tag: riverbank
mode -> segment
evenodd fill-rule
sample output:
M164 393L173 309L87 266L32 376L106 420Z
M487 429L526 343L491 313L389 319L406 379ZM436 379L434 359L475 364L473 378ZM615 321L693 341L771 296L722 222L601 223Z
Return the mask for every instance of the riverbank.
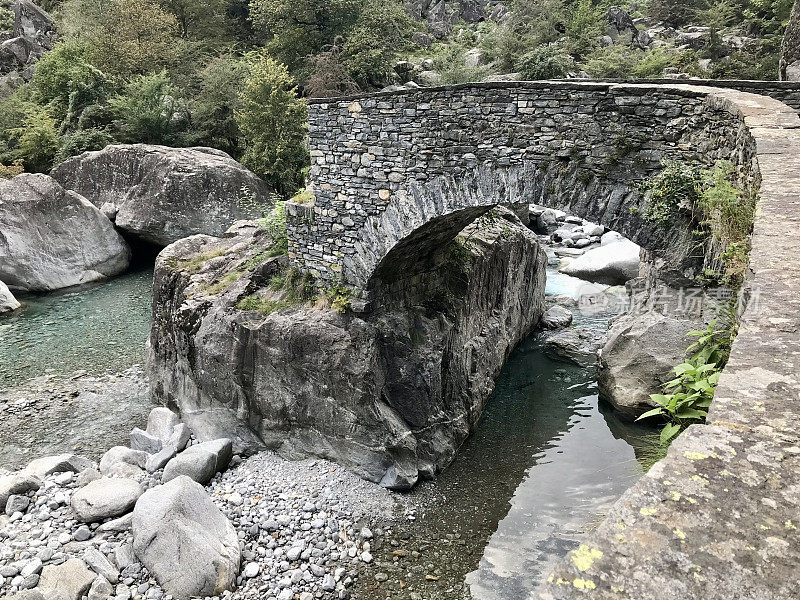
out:
M134 365L122 371L92 375L83 370L70 375L43 375L16 386L0 389L0 461L0 469L18 469L34 458L68 452L75 452L97 461L107 449L116 445L129 445L129 430L145 421L152 406L149 396L147 380L141 365Z

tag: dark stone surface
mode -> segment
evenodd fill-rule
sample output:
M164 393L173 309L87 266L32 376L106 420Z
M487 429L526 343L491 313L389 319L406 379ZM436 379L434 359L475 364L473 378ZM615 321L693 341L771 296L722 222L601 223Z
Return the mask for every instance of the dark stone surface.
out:
M743 179L748 179L751 147L737 144L742 122L717 98L726 92L680 84L648 85L573 81L482 83L374 94L358 98L312 100L309 104L311 158L310 182L315 204L289 210L290 257L322 279L341 277L369 302L372 289L386 276L383 261L392 255L427 251L455 235L466 219L500 204L538 204L563 210L618 231L662 258L675 283L686 282L702 271L705 256L697 253L696 225L688 213L678 213L665 230L642 218L647 204L637 185L662 169L662 161L670 159L709 164L726 159L743 166Z
M375 308L372 312L338 314L322 299L269 313L237 309L240 299L255 294L265 299L280 299L282 293L270 289L269 281L286 261L254 259L271 246L271 240L253 226L239 225L224 239L195 235L170 246L161 253L156 266L149 370L154 400L179 407L184 420L195 430L213 422L216 434L234 438L239 451L244 444L273 448L290 458L314 455L332 459L368 479L393 488L407 488L447 466L477 421L507 355L538 321L544 309L544 272L546 257L533 235L511 212L500 209L462 230L458 244L445 244L427 261L430 270L406 270L402 261L393 269L394 277L376 290ZM231 273L236 274L222 290L210 287ZM208 255L209 259L197 266L196 258Z
M768 98L727 92L724 99L747 127L740 142L755 145L760 190L746 285L751 295L709 413L707 425L693 425L672 444L668 454L617 502L595 533L554 572L539 594L542 600L581 598L625 599L786 600L797 598L800 581L800 538L796 532L800 506L800 435L797 424L800 401L800 265L797 261L797 228L800 223L800 139L800 119L784 105Z

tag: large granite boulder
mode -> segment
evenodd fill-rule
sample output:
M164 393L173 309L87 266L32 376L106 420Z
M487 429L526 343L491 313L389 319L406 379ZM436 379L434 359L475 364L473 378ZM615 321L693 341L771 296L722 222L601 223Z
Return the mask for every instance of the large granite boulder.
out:
M5 284L0 280L0 314L11 312L21 307L21 304L16 299Z
M103 477L92 482L75 492L71 500L71 505L79 520L89 523L120 516L130 511L143 491L141 485L133 479Z
M128 267L130 256L129 248L108 219L94 206L82 197L61 187L54 179L42 174L22 174L8 180L0 180L0 279L11 288L32 291L48 291L90 282L119 274Z
M661 393L663 384L673 378L670 374L671 369L683 361L687 348L692 342L686 333L706 327L703 323L696 320L661 314L653 310L641 313L626 314L616 318L609 329L607 341L601 351L598 372L598 383L599 395L624 414L636 416L656 406L649 395Z
M562 273L590 281L611 285L621 285L638 276L640 260L640 247L631 241L623 239L588 251L559 269Z
M209 148L173 148L162 146L136 144L132 145L111 145L100 151L88 152L69 159L53 169L51 175L65 187L85 197L112 219L118 228L152 244L165 246L179 239L195 234L222 235L235 220L256 216L259 208L269 205L271 192L267 184L224 152Z
M196 597L218 596L235 587L241 557L238 537L235 528L210 498L201 485L184 476L180 476L163 485L150 489L139 499L134 510L132 524L135 554L167 593L180 600Z
M458 243L444 244L430 257L432 269L400 279L375 299L371 312L341 314L325 305L325 296L313 303L292 302L272 289L269 281L281 276L285 259L261 259L272 242L265 232L242 223L223 240L197 235L166 248L158 258L154 284L154 306L149 362L152 397L158 404L176 405L197 436L202 422L217 426L214 436L233 438L236 452L242 451L243 429L257 434L256 440L290 458L314 455L335 460L368 479L392 488L406 488L446 467L477 422L505 359L513 348L537 323L544 309L545 254L532 234L511 212L500 209L501 219L477 221L460 234Z

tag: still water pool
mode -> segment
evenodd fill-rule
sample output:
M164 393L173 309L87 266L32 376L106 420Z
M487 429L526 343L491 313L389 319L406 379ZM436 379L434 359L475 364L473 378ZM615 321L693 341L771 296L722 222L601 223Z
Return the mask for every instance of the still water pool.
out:
M111 369L119 370L143 361L145 344L149 331L152 291L153 266L142 266L112 280L50 294L17 296L23 307L8 317L0 318L0 388L5 388L44 374L66 374L82 369L95 374Z
M557 561L579 545L579 540L597 524L614 501L643 474L642 464L651 457L656 437L653 429L621 420L598 400L595 369L550 359L543 351L544 333L534 332L509 356L475 433L465 442L452 465L435 481L422 483L405 500L415 510L412 521L389 525L388 542L374 552L377 562L359 583L353 598L402 598L431 600L473 598L483 600L524 600L535 597L535 590ZM585 282L552 272L548 274L548 295L575 295ZM611 314L585 316L575 309L575 325L605 329ZM387 581L376 585L375 576L379 570L389 575Z

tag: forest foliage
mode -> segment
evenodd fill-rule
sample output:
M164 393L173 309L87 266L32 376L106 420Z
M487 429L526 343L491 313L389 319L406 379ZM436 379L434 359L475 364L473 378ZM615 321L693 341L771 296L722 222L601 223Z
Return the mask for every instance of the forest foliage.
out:
M608 26L609 0L510 0L508 17L474 24L454 23L448 35L429 46L412 42L413 33L426 31L426 23L415 19L402 0L42 0L42 5L56 18L59 43L38 62L34 78L0 103L0 172L45 171L68 157L117 142L216 147L232 155L288 196L301 186L307 162L305 98L373 91L398 80L394 68L398 60L430 58L446 83L475 80L499 73L515 72L528 79L558 78L583 72L594 77L659 77L668 66L699 76L701 59L714 59L712 77L775 79L781 39L792 0L655 0L626 7L632 16L662 21L671 27L710 26L713 34L702 48L637 48L628 41L602 42ZM729 31L756 41L742 51L722 52L716 32ZM478 47L488 64L465 65L465 51Z

